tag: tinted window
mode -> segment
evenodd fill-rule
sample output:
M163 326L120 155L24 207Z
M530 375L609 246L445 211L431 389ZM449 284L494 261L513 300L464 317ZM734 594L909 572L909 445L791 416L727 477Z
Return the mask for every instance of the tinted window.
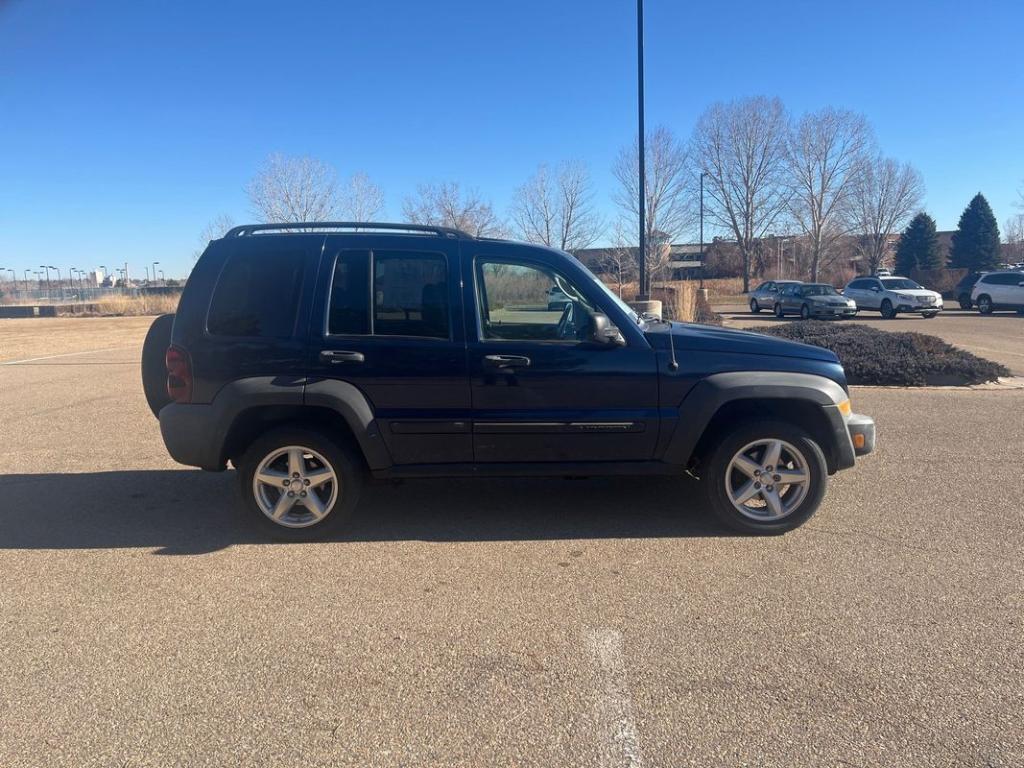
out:
M981 282L988 284L1016 286L1024 280L1024 274L1018 273L1003 273L1001 274L992 274L985 277Z
M374 252L374 304L373 333L377 335L392 335L449 338L449 303L447 281L447 265L444 256L437 254L417 254L405 252Z
M484 262L479 265L478 285L482 335L484 339L551 341L571 341L585 338L596 310L577 288L562 276L542 266L499 262Z
M262 250L251 253L238 253L231 257L221 273L212 299L207 322L208 331L214 335L277 338L290 337L294 332L296 316L301 287L304 253L298 249L282 250Z
M339 254L336 261L331 289L328 322L328 334L365 335L369 333L369 251L346 251Z
M848 286L849 289L866 289L868 286L868 281L858 279L852 281Z
M755 290L759 292L771 290L775 285L771 282L764 282Z
M908 290L919 289L922 287L910 279L904 278L883 278L881 281L884 287L888 290Z

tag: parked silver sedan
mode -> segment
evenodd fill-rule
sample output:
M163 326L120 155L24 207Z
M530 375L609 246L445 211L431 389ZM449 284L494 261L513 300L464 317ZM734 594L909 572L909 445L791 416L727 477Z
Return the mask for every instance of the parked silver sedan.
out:
M810 283L786 287L780 294L774 306L774 312L777 317L781 318L790 313L799 313L802 319L831 317L839 319L854 317L858 311L855 302L842 296L830 284Z
M752 313L758 313L763 309L772 310L777 302L779 296L784 288L788 285L794 285L801 284L802 281L796 280L777 280L773 281L766 281L761 284L750 293L750 297L749 306Z

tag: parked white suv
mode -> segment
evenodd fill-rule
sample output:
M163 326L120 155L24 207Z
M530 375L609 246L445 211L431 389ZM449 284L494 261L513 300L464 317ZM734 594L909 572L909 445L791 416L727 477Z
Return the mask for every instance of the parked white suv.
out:
M1024 313L1024 272L1006 270L991 272L982 275L975 284L972 290L972 302L977 306L980 313L989 314L995 310L1006 309L1015 309L1020 313Z
M943 300L939 293L924 288L908 278L897 276L874 276L857 278L850 282L843 291L843 295L856 303L858 310L879 310L883 318L890 319L901 313L918 313L927 318L934 318L943 309Z

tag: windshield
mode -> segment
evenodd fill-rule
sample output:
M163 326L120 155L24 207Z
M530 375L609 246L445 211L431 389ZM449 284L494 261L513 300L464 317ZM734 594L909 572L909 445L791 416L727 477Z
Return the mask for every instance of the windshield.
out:
M818 296L837 295L837 293L831 285L823 284L812 284L803 287L802 292L803 296Z
M881 281L884 287L888 290L911 289L921 289L921 286L909 279L905 278L883 278Z

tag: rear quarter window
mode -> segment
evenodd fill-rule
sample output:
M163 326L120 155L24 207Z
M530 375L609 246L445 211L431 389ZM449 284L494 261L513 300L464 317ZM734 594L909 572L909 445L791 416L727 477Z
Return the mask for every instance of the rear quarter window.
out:
M207 332L217 336L275 338L287 338L294 334L305 256L300 248L276 250L262 250L250 253L238 252L231 256L222 270L212 297L207 320Z

